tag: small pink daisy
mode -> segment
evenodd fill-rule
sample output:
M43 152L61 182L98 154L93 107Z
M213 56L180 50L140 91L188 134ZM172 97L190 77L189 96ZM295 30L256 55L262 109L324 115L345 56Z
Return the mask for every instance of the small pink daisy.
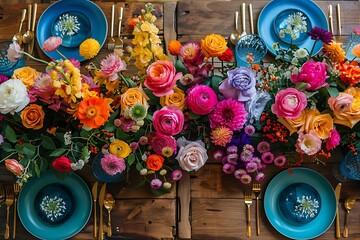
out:
M248 150L243 150L245 151L242 151L240 155L240 159L245 162L249 162L251 161L253 157L253 153L252 152Z
M263 181L265 178L265 174L262 172L261 172L257 173L257 175L255 176L255 180L259 182Z
M255 172L257 169L257 163L253 162L248 162L246 165L246 171L249 173Z
M251 136L255 133L255 129L253 125L248 125L247 126L246 125L244 129L245 133L249 136Z
M103 158L101 160L101 166L107 174L113 176L124 171L126 168L125 160L114 155L110 154L105 154Z
M241 180L241 176L245 174L247 174L246 170L242 169L236 169L238 170L234 171L234 175L236 179Z
M217 151L216 149L212 155L215 160L222 160L222 159L224 156L224 151L220 149L217 149Z
M286 162L286 157L284 155L280 155L278 156L274 159L274 163L275 165L280 167L284 165Z
M232 174L235 170L235 166L232 164L226 163L228 164L223 165L223 172L227 174Z
M269 143L265 141L261 141L257 146L257 150L261 153L268 152L270 151L270 145Z
M271 164L274 160L274 155L270 152L264 152L261 156L261 160L266 164Z

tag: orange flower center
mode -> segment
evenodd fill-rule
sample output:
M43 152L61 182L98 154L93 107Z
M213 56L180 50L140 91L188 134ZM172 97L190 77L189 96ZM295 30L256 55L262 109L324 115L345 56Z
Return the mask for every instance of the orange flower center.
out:
M92 106L89 106L86 110L86 114L87 118L90 118L88 119L92 118L97 115L97 111L96 107Z

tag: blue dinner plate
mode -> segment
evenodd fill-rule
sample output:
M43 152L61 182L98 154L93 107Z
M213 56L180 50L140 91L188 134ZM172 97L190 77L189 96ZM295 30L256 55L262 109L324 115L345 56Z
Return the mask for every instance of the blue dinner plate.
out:
M329 29L327 20L325 15L319 6L314 2L310 0L273 0L266 5L262 10L259 16L258 21L258 32L265 42L269 51L276 56L276 52L273 48L273 44L278 41L279 47L283 49L287 49L290 45L287 39L280 38L276 32L277 26L274 27L274 24L277 24L278 17L282 17L281 15L286 11L292 10L294 12L298 11L303 13L307 18L308 25L307 33L312 28L316 26L321 28L327 30ZM297 42L296 45L300 48L306 48L310 52L314 42L308 35L301 37L301 41ZM317 54L322 48L322 43L318 41L313 51L313 55Z
M333 223L336 213L336 200L334 191L331 185L327 179L316 171L306 168L292 168L293 172L291 175L288 170L286 170L280 173L273 178L266 189L264 197L264 207L267 218L272 225L278 232L287 237L293 239L310 239L318 237L326 231ZM318 215L313 220L307 223L301 224L290 221L282 212L280 208L280 196L287 187L296 184L304 184L310 186L316 190L320 197L321 206Z
M58 49L61 53L69 59L74 58L80 61L86 60L79 53L79 45L88 38L95 38L102 47L107 37L108 25L106 17L101 8L94 3L88 0L61 0L50 5L42 14L39 19L36 31L36 35L39 46L42 46L47 39L52 36L59 36L63 38L63 43ZM47 56L53 59L58 59L62 58L56 51L50 52L43 51ZM76 24L70 29L76 29L73 31L68 31L63 27L65 23L70 21Z
M77 234L86 224L91 214L92 206L92 199L90 191L85 182L76 174L67 175L64 179L58 178L53 172L49 171L42 174L39 178L35 177L32 178L23 186L18 198L18 215L24 227L33 235L38 238L43 239L50 240L67 239ZM39 200L44 198L44 196L49 196L52 198L61 197L70 208L63 212L64 216L53 222L44 218L44 214L39 213L41 206Z

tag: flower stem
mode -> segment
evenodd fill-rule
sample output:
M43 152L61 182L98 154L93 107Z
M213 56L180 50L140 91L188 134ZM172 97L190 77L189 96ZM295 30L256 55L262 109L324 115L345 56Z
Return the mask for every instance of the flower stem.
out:
M23 51L19 51L19 53L21 53L27 56L36 61L43 63L47 65L50 64L48 62L41 59L36 58L31 55L28 53Z
M63 58L65 59L69 59L64 55L57 49L54 50Z
M311 57L313 52L315 48L315 46L317 42L317 40L316 40L313 45L309 55L310 59Z

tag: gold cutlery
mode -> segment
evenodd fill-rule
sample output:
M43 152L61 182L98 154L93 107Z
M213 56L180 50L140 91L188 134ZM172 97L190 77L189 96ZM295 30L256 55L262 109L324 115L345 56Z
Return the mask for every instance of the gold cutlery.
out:
M259 202L259 195L261 190L261 186L260 183L253 183L252 189L255 194L256 198L256 224L257 234L259 237L260 233L260 225Z
M4 201L5 201L5 195L6 197L5 193L5 190L3 184L0 184L0 203Z
M342 31L341 27L342 29L341 22L341 15L340 4L337 4L336 8L338 24L338 41L337 41L340 45L342 44L341 39Z
M15 239L16 237L16 228L17 222L16 224L17 218L17 201L18 195L21 189L21 186L19 184L15 183L14 184L13 188L14 194L14 207L13 224L13 234L12 238Z
M31 20L32 14L32 5L30 4L28 4L28 15L27 30L24 34L22 40L23 38L23 43L27 43L26 44L30 42L31 40L31 22L32 18Z
M16 42L20 45L22 44L23 39L23 35L21 33L23 23L25 19L27 10L25 9L23 9L22 12L18 33L17 33L14 35L12 40Z
M92 221L94 221L93 230L93 235L95 239L97 236L97 207L96 209L97 203L97 197L98 185L98 181L96 181L93 185L92 189L93 205L94 220Z
M104 183L101 188L99 196L99 200L98 201L100 210L99 215L100 215L99 226L98 240L103 240L103 213L102 209L103 207L105 194L106 188L107 183Z
M6 198L5 202L6 208L6 225L5 230L4 239L9 239L10 232L9 225L9 221L10 207L13 205L14 201L14 195L12 187L8 186L6 186Z
M241 11L242 17L242 28L243 32L241 33L241 37L247 34L246 31L246 24L245 20L246 4L244 3L242 3Z
M353 208L355 205L356 201L356 197L353 195L351 195L345 199L344 206L346 210L345 224L344 227L343 237L348 237L349 230L348 229L348 221L349 213Z
M239 13L237 10L235 13L235 28L231 33L229 37L230 43L234 45L236 45L236 44L239 39L241 34L240 33L238 30L238 21Z
M110 37L108 41L108 50L114 50L115 46L114 31L114 22L115 8L115 4L112 5L111 20L111 24Z
M249 7L250 24L251 35L252 34L256 33L254 31L254 26L253 13L252 4L250 3L248 7Z
M336 231L336 238L340 238L340 224L339 213L339 209L338 205L340 197L341 189L342 184L341 183L337 183L339 184L336 186L334 193L335 191L336 201L336 219L335 223Z
M121 31L123 15L123 7L120 7L119 17L118 28L118 38L116 39L115 48L116 49L122 49L123 47L123 41L121 35Z
M37 9L37 3L34 3L33 15L32 22L32 30L31 28L32 37L29 43L28 53L31 54L32 54L34 46L35 40L35 27L36 23Z
M104 207L107 209L108 213L108 220L107 235L108 237L112 236L111 216L111 211L115 205L115 201L114 197L110 194L106 194L104 201Z
M246 204L247 208L247 237L251 237L251 233L250 216L250 207L252 203L252 197L251 192L249 193L245 193L244 198L244 203Z
M329 14L328 18L329 20L330 30L331 34L334 34L333 20L332 5L330 5L328 6L329 10Z

